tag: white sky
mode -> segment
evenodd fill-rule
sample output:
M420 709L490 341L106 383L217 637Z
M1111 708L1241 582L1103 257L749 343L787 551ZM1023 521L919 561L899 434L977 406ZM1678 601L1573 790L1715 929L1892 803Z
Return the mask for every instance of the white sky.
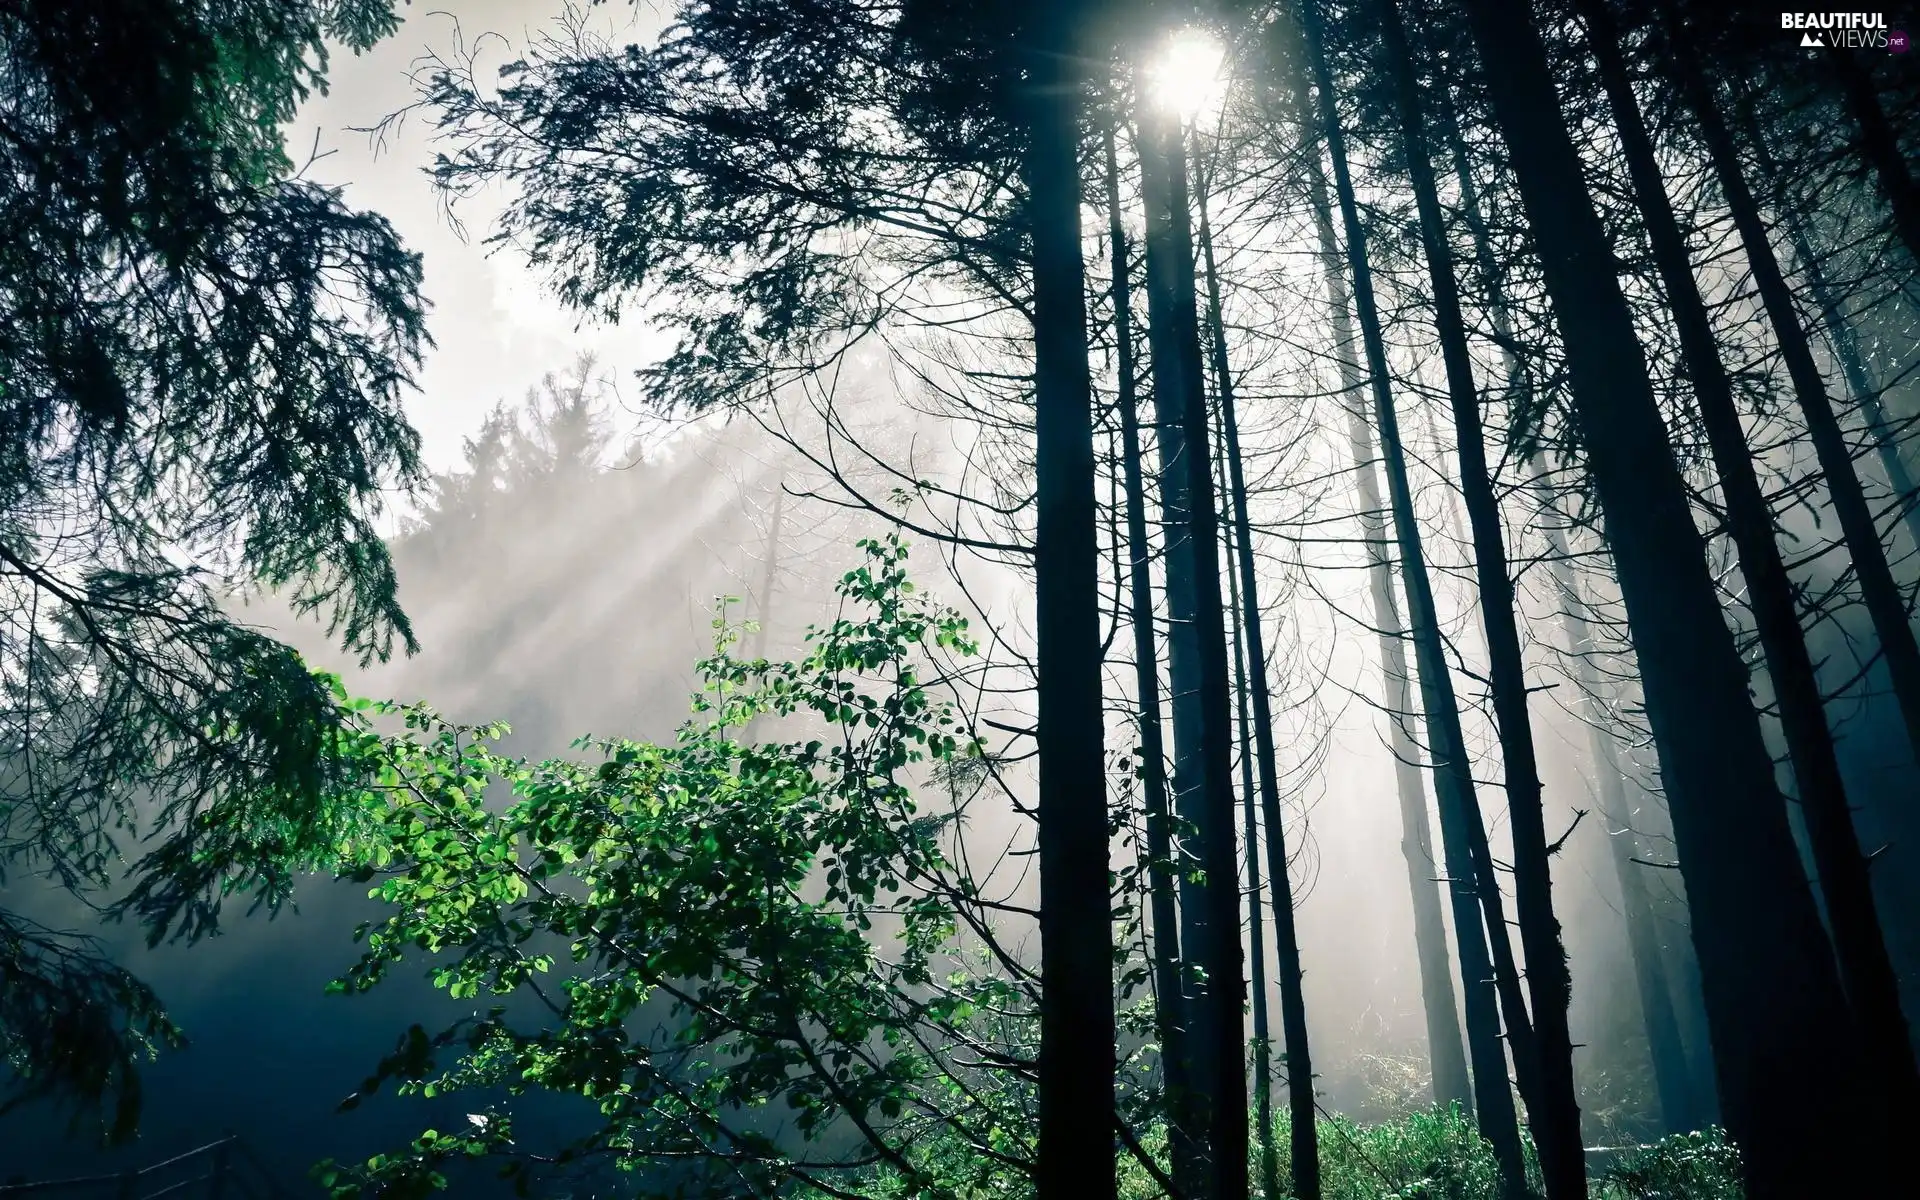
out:
M348 203L390 218L410 248L424 255L425 295L434 304L427 325L438 346L429 352L408 407L430 467L440 471L460 461L461 442L498 400L515 402L546 373L566 368L580 351L593 351L631 398L630 371L660 353L664 339L630 316L623 327L583 326L553 301L510 249L488 254L482 243L493 213L473 202L458 210L468 240L456 233L424 172L434 152L430 127L416 114L378 151L357 127L369 127L414 99L408 72L428 49L450 52L458 29L470 46L483 31L510 38L512 50L493 37L482 47L483 78L512 57L566 8L563 0L412 0L402 30L366 55L337 52L330 67L331 93L309 103L289 130L289 150L297 161L306 156L318 131L323 158L308 173L322 182L346 185ZM611 0L592 14L593 22L625 41L649 42L659 23L656 4Z

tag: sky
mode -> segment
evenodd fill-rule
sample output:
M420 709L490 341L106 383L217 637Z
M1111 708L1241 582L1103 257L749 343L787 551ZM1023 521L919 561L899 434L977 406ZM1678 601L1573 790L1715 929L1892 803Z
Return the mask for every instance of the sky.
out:
M661 336L633 317L624 326L582 325L542 288L542 282L511 249L482 245L498 207L469 201L454 211L466 235L457 230L427 174L436 145L426 113L414 112L380 143L363 131L414 102L412 75L429 52L452 55L462 44L478 57L486 78L550 26L569 6L555 0L413 0L401 31L362 56L340 51L331 63L331 93L310 100L288 131L288 147L298 162L317 144L322 156L307 169L311 178L345 187L349 204L388 216L409 247L423 256L426 298L433 304L427 326L437 346L429 350L408 408L430 469L444 470L460 462L463 438L473 433L496 401L515 402L547 372L564 369L582 352L591 352L624 387L632 372L664 348ZM596 5L587 16L594 27L621 41L648 41L661 23L656 4L613 2Z

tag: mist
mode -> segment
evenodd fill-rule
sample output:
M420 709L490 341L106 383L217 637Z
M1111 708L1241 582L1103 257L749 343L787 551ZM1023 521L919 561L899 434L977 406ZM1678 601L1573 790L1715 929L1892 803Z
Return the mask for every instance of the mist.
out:
M447 183L461 130L432 124L421 80L448 69L494 104L504 63L651 42L667 28L665 11L482 0L449 17L414 9L395 36L336 65L331 94L311 98L283 132L322 151L301 169L387 217L423 259L432 348L405 403L429 477L377 519L420 652L360 662L320 620L296 617L293 589L240 584L218 593L230 619L283 641L358 697L426 704L455 724L506 723L502 752L530 761L591 757L583 738L674 742L717 643L750 660L794 661L845 607L836 589L871 539L902 535L917 588L966 616L980 654L942 664L935 685L981 737L991 769L948 836L1022 966L1040 970L1039 594L1038 363L1026 272L966 258L1010 228L1025 194L987 169L957 169L883 236L830 223L780 251L833 264L772 300L692 254L670 270L690 298L654 284L578 299L588 249L514 220L535 169L473 185ZM1228 575L1256 595L1265 659L1283 831L1252 820L1232 835L1243 855L1284 831L1294 921L1320 1113L1374 1126L1430 1109L1437 1095L1413 893L1450 884L1439 847L1410 841L1396 747L1412 739L1427 827L1443 828L1428 694L1397 709L1387 643L1412 642L1412 620L1377 611L1380 593L1406 585L1406 517L1419 541L1491 859L1510 899L1526 846L1515 838L1467 491L1414 209L1386 139L1354 138L1350 238L1374 238L1380 361L1398 404L1393 445L1354 438L1369 414L1323 179L1286 138L1278 82L1234 107L1220 97L1178 129L1215 308L1192 340L1223 364L1198 390L1232 395L1238 461L1245 504L1253 572ZM1722 1119L1683 864L1612 534L1601 519L1540 281L1522 273L1470 298L1472 350L1510 574L1552 876L1551 909L1573 978L1568 1015L1581 1144L1596 1163ZM347 1101L414 1023L434 1030L475 1010L433 986L422 954L366 995L326 994L359 957L355 927L383 913L364 882L309 876L278 915L227 902L217 937L153 945L66 890L23 870L0 880L0 910L97 934L113 959L152 985L189 1040L142 1071L139 1137L109 1148L53 1104L0 1112L0 1183L132 1170L233 1134L292 1193L319 1159L359 1162L434 1128L459 1127L491 1094ZM1745 429L1807 617L1806 635L1906 1011L1920 1004L1920 835L1899 703L1824 478L1788 403L1766 310L1728 258L1739 244L1720 198L1690 178L1673 203L1715 259L1697 273L1750 412ZM1136 621L1166 646L1187 631L1166 583L1135 612L1130 556L1170 580L1187 518L1160 500L1175 473L1174 422L1158 409L1138 429L1150 496L1144 546L1127 533L1122 406L1149 391L1121 312L1163 304L1151 153L1108 142L1107 170L1124 218L1081 198L1095 485L1101 725L1129 967L1150 959ZM1819 874L1721 485L1689 417L1673 416L1677 466L1810 878ZM1897 440L1874 460L1857 437L1861 476L1903 587L1920 557L1903 515ZM1640 317L1659 402L1679 413L1689 366L1657 316L1662 290L1637 264L1620 287ZM1644 976L1650 954L1665 974L1694 1109L1665 1117ZM516 1099L525 1144L565 1142L596 1119L581 1096ZM1860 321L1876 364L1913 357L1892 291ZM1905 438L1920 415L1920 391L1902 366L1875 395ZM744 295L733 360L684 332ZM1396 456L1410 492L1404 515L1380 497L1375 472ZM1254 778L1245 717L1234 723L1233 784ZM1626 186L1596 199L1601 218L1631 224ZM748 725L743 739L800 738L797 722ZM1336 30L1334 68L1351 73L1360 38ZM914 779L923 806L961 803L930 777ZM1268 902L1240 885L1243 953L1253 950L1247 912ZM510 1195L476 1169L455 1195ZM796 310L819 323L785 340L768 333ZM1447 203L1469 209L1468 148ZM1502 255L1532 254L1512 228L1494 228ZM1267 971L1265 1008L1282 1011L1285 981ZM1517 351L1508 308L1537 338ZM1517 224L1518 205L1501 193L1494 215ZM1139 265L1148 299L1123 302ZM1455 1010L1469 993L1450 968Z

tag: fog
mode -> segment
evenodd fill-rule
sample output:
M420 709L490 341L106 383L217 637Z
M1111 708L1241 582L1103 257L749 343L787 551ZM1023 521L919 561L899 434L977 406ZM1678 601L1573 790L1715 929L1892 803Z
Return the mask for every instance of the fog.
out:
M739 598L730 614L764 623L763 652L776 659L799 651L806 626L832 617L834 578L855 561L854 540L884 527L879 516L844 507L845 492L754 420L738 418L649 431L643 449L607 447L604 471L581 485L509 494L489 523L436 548L429 530L396 541L403 599L423 646L420 655L362 671L329 649L321 629L287 622L268 599L239 610L299 644L316 664L343 672L355 694L427 701L457 721L509 721L508 750L532 758L564 753L581 734L667 739L687 716L696 660L710 648L719 596ZM163 1056L146 1077L146 1117L138 1143L111 1153L60 1135L48 1112L10 1115L8 1171L32 1177L151 1162L235 1131L289 1183L320 1157L363 1157L463 1111L459 1097L436 1103L383 1097L349 1114L333 1111L409 1024L457 1014L411 972L363 997L324 997L322 987L354 959L350 929L372 912L358 885L308 881L297 911L272 921L231 913L223 935L202 945L143 950L130 929L107 930L127 965L154 984L190 1035L190 1048ZM1356 545L1336 543L1313 568L1313 587L1286 583L1303 563L1268 562L1270 594L1285 601L1272 626L1306 995L1322 1100L1327 1110L1377 1118L1427 1101L1425 1037L1394 781ZM1551 832L1571 830L1555 869L1557 900L1575 973L1574 1016L1591 1144L1644 1136L1649 1083L1617 891L1591 789L1585 730L1562 702L1562 679L1535 699ZM1030 642L1026 591L1016 570L949 553L917 539L915 572L939 598L965 606L1011 677ZM1032 898L1025 867L1000 851L1030 844L1031 828L1003 801L967 825L970 859L999 863L1001 895ZM1873 754L1889 715L1856 696L1842 723L1861 794L1874 798L1893 769ZM1504 856L1504 813L1483 713L1476 764L1498 856ZM980 696L981 711L1012 727L1032 718L1026 693ZM1656 796L1642 796L1644 852L1670 861ZM1467 594L1454 587L1450 629L1469 656L1476 638ZM1277 431L1249 422L1256 464L1283 456ZM1891 932L1912 947L1911 907L1888 905ZM1130 672L1117 649L1110 673L1115 697L1125 697ZM1424 494L1444 528L1446 501L1437 476ZM769 546L779 549L771 604L765 603ZM1864 835L1871 845L1886 829L1875 805ZM1655 886L1673 893L1675 872L1652 870ZM1118 720L1110 748L1132 744ZM991 735L996 749L1019 750L1013 738ZM1276 489L1266 502L1277 513L1288 501ZM557 1105L532 1109L560 1121Z
M433 470L454 479L495 403L514 405L548 373L589 392L605 429L593 472L506 491L465 524L434 523L429 505L398 503L391 521L403 600L422 645L420 655L361 670L265 596L236 611L285 637L363 696L426 701L456 720L510 722L509 751L534 758L563 754L583 734L667 740L688 716L688 696L721 612L762 625L753 648L777 659L800 651L807 626L832 618L834 579L857 562L855 541L907 521L919 583L969 615L985 644L984 661L958 685L996 752L1012 755L1009 789L966 826L970 860L996 864L995 894L1031 897L1022 850L1033 836L1014 803L1031 798L1030 741L1031 581L1027 541L1017 405L991 409L1004 425L962 421L935 379L960 383L983 349L922 338L855 357L828 390L794 384L756 412L673 423L638 410L630 375L665 345L643 321L577 327L508 248L492 255L458 234L419 172L433 145L419 124L397 126L379 146L352 132L407 103L406 67L422 45L451 46L451 23L416 7L399 38L337 70L334 93L300 120L336 152L312 169L348 184L352 202L388 213L426 260L436 342L412 408ZM1429 1102L1424 1025L1398 805L1355 496L1330 363L1272 323L1240 396L1268 629L1309 1024L1326 1109L1374 1119ZM5 1117L0 1180L142 1165L235 1131L290 1186L320 1157L361 1158L462 1113L461 1101L378 1100L348 1114L333 1111L408 1026L458 1011L411 973L362 997L324 997L322 987L354 960L351 928L371 911L363 886L312 879L278 920L230 912L223 936L199 945L143 949L133 929L104 931L125 964L155 986L192 1042L148 1071L140 1140L110 1153L62 1133L54 1114L37 1110ZM1597 812L1587 732L1567 676L1556 595L1537 562L1521 576L1549 835L1567 834L1553 873L1574 976L1573 1028L1589 1145L1647 1137L1651 1085L1606 825ZM1500 762L1477 668L1484 655L1446 445L1431 396L1409 401L1416 483L1496 859L1508 856ZM1898 770L1897 722L1851 649L1852 617L1818 629L1830 685L1849 689L1834 711L1868 846L1890 843L1885 916L1901 962L1920 962L1913 856L1885 802ZM1316 295L1301 226L1283 223L1238 247L1245 275ZM1634 831L1649 862L1672 862L1648 747L1626 745L1640 778ZM505 58L474 34L536 26L548 14L524 0L486 0L461 7L467 46ZM1121 626L1109 657L1110 753L1131 748L1129 643ZM1646 867L1675 945L1684 938L1676 870ZM1426 347L1396 346L1396 363L1417 376ZM903 479L931 484L896 505L887 496ZM539 1119L564 1128L566 1109L545 1105ZM457 214L473 229L486 225L485 206ZM612 22L651 20L643 11L594 16ZM596 356L580 377L566 375L582 352ZM1540 526L1526 523L1516 537L1530 548ZM939 532L993 546L947 546ZM1314 320L1307 302L1289 320Z

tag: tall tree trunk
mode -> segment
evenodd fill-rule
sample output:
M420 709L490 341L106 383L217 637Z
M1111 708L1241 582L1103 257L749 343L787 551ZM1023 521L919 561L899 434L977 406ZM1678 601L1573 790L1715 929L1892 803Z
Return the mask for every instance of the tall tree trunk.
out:
M1461 920L1461 903L1473 904L1467 868L1449 869L1467 1010L1468 1041L1474 1045L1475 1068L1497 1063L1479 1086L1470 1085L1440 903L1439 874L1428 817L1420 750L1410 730L1414 707L1370 441L1360 407L1366 382L1355 354L1348 287L1332 221L1331 203L1318 153L1308 153L1306 163L1322 269L1327 285L1333 337L1359 496L1363 539L1367 547L1370 594L1379 638L1386 709L1402 833L1401 849L1408 876L1435 1103L1474 1106L1483 1130L1497 1147L1507 1144L1501 1130L1510 1131L1512 1156L1518 1162L1520 1142L1493 1002L1485 939L1477 918ZM1320 138L1302 62L1293 76L1295 115L1303 144L1311 146ZM1276 22L1298 52L1298 34L1284 12Z
M1346 238L1347 265L1370 379L1375 424L1378 429L1419 677L1460 947L1477 1096L1484 1114L1495 1118L1482 1126L1500 1161L1507 1193L1520 1196L1527 1189L1516 1127L1509 1138L1510 1095L1498 1096L1506 1088L1505 1053L1487 1045L1485 1030L1499 1019L1491 1006L1482 1010L1470 991L1484 978L1490 978L1506 1023L1523 1096L1531 1094L1529 1027L1499 899L1499 892L1461 734L1457 707L1443 651L1400 441L1380 321L1373 294L1364 227L1360 224L1315 0L1301 0L1301 45L1317 91L1320 134L1325 139ZM1480 930L1484 930L1491 966L1473 961ZM1471 899L1478 911L1462 912L1462 901Z
M1916 484L1900 453L1899 440L1889 422L1879 389L1873 383L1854 328L1833 291L1806 236L1798 213L1783 212L1791 243L1826 328L1835 359L1839 362L1851 396L1864 417L1877 455L1900 509L1911 542L1920 548L1920 486Z
M1138 416L1138 378L1133 339L1129 256L1120 203L1119 170L1112 122L1103 131L1111 265L1128 543L1130 614L1133 627L1148 862L1147 873L1152 933L1151 956L1163 1081L1169 1104L1169 1149L1176 1179L1190 1178L1196 1156L1190 1133L1194 1128L1184 1005L1169 803L1166 780L1157 651L1154 634L1148 533Z
M1227 572L1232 615L1233 663L1236 698L1242 817L1244 831L1251 1001L1254 1044L1254 1104L1263 1197L1280 1197L1277 1150L1273 1140L1271 1091L1272 1069L1263 922L1261 908L1262 885L1259 855L1261 843L1257 818L1254 773L1253 721L1249 706L1249 683L1240 572L1230 555Z
M1571 569L1564 535L1557 526L1549 526L1549 571L1566 604L1562 616L1574 664L1603 818L1607 822L1609 850L1621 892L1629 945L1664 1126L1672 1132L1700 1128L1702 1107L1693 1097L1692 1074L1676 1017L1652 901L1638 867L1621 769L1591 656L1596 652ZM1501 349L1513 411L1533 411L1531 376L1512 349L1516 342L1498 265L1481 211L1467 152L1443 89L1439 93L1439 120L1448 142L1465 220L1488 293L1490 319ZM1554 512L1555 502L1544 476L1535 465L1535 486L1541 511Z
M1573 405L1607 525L1671 806L1728 1125L1745 1152L1751 1200L1843 1194L1864 1189L1885 1163L1855 1094L1861 1077L1856 1039L1826 941L1773 778L1772 762L1747 690L1747 673L1721 611L1605 230L1584 183L1581 162L1561 113L1546 52L1527 0L1466 0L1498 128L1503 133L1564 344Z
M1148 318L1168 620L1168 685L1173 747L1171 788L1176 834L1171 850L1178 901L1179 988L1186 1033L1180 1046L1186 1093L1174 1097L1173 1121L1189 1121L1175 1145L1174 1167L1186 1166L1192 1173L1175 1177L1185 1195L1203 1199L1209 1194L1206 1102L1213 1088L1206 1049L1214 1040L1214 1016L1199 975L1208 957L1208 917L1204 887L1204 856L1198 822L1206 791L1206 758L1203 752L1200 670L1202 654L1197 616L1196 579L1198 572L1190 512L1192 507L1184 413L1186 401L1170 298L1178 289L1164 244L1171 239L1163 157L1149 128L1135 131L1144 207ZM1192 1152L1192 1160L1182 1165L1178 1154L1182 1141Z
M1577 0L1622 141L1639 206L1678 331L1686 370L1696 396L1723 491L1728 531L1733 538L1779 711L1844 983L1898 1117L1920 1121L1920 1085L1865 858L1861 850L1815 670L1798 617L1794 588L1774 539L1773 524L1706 308L1695 281L1684 239L1670 204L1649 135L1633 94L1618 31L1603 0ZM1708 118L1722 147L1715 160L1723 174L1738 167L1723 158L1732 150L1717 113ZM1759 251L1749 242L1749 258L1761 253L1784 288L1762 228ZM1840 452L1862 513L1866 508L1844 444ZM1815 369L1817 405L1840 435ZM1886 568L1877 533L1871 533L1873 553ZM1812 370L1811 355L1802 336L1798 352ZM1788 319L1795 335L1801 331L1788 299ZM1696 104L1703 98L1696 82L1687 86ZM1902 609L1899 626L1912 638ZM1795 370L1795 383L1804 386L1803 371Z
M1563 603L1561 622L1572 661L1573 682L1580 693L1581 716L1588 729L1591 766L1610 856L1621 895L1623 915L1663 1128L1671 1133L1698 1129L1703 1123L1674 1006L1651 897L1640 872L1648 869L1633 861L1638 856L1630 806L1598 674L1591 659L1598 651L1584 612L1584 602L1569 564L1567 543L1559 526L1548 526L1550 574ZM1558 507L1543 474L1535 474L1536 497L1543 512L1555 512Z
M1772 327L1827 485L1829 495L1881 647L1916 757L1920 757L1920 649L1847 445L1788 287L1709 80L1701 73L1700 65L1685 53L1668 53L1666 59L1673 68L1713 164L1714 171L1742 241L1754 281ZM1669 21L1669 45L1682 33L1676 22ZM1920 1089L1911 1100L1920 1105Z
M1226 344L1219 281L1204 195L1199 202L1199 240L1204 259L1213 369L1218 400L1240 582L1237 602L1247 653L1262 815L1265 822L1288 1075L1292 1196L1296 1200L1319 1200L1322 1191L1313 1079L1299 949L1280 799L1271 706L1246 484L1239 441L1234 387ZM1259 891L1255 887L1249 902L1258 921Z
M1873 385L1855 330L1828 281L1810 241L1802 215L1782 198L1779 215L1826 329L1835 358L1839 363L1853 399L1864 416L1883 470L1901 508L1904 523L1915 546L1920 548L1920 492L1900 452L1898 440L1888 421L1880 390ZM1779 168L1750 109L1745 114L1744 131L1754 150L1765 179L1780 179Z
M1231 778L1231 695L1219 561L1219 534L1196 307L1193 239L1185 165L1184 131L1176 119L1152 114L1143 122L1140 157L1146 206L1149 315L1157 412L1162 427L1178 424L1182 436L1173 448L1162 433L1164 475L1184 484L1184 566L1189 574L1193 697L1190 719L1197 723L1196 779L1181 776L1180 661L1175 657L1176 794L1191 806L1180 813L1199 843L1199 873L1186 875L1181 895L1183 952L1204 974L1190 977L1188 997L1194 1088L1205 1108L1208 1196L1215 1200L1244 1200L1247 1194L1247 1097L1244 1064L1244 998L1234 800ZM1169 562L1170 609L1174 564Z
M1041 980L1037 1194L1042 1200L1111 1200L1115 1195L1115 1025L1104 748L1094 453L1078 167L1080 104L1079 4L1044 3L1029 30L1028 151L1024 165L1033 262L1036 434L1039 817Z
M1898 144L1897 137L1882 105L1870 71L1852 51L1838 51L1822 56L1836 73L1848 108L1859 127L1861 154L1878 179L1891 208L1894 227L1916 265L1920 267L1920 189Z
M1420 94L1404 24L1396 0L1377 0L1376 9L1400 110L1403 149L1415 196L1455 427L1462 496L1468 516L1490 669L1489 680L1499 735L1512 831L1516 913L1526 959L1537 1088L1528 1098L1529 1115L1549 1200L1587 1200L1587 1182L1573 1067L1569 1017L1571 978L1552 898L1549 845L1528 700L1528 690L1498 502L1485 453L1484 433L1454 264L1431 161Z

